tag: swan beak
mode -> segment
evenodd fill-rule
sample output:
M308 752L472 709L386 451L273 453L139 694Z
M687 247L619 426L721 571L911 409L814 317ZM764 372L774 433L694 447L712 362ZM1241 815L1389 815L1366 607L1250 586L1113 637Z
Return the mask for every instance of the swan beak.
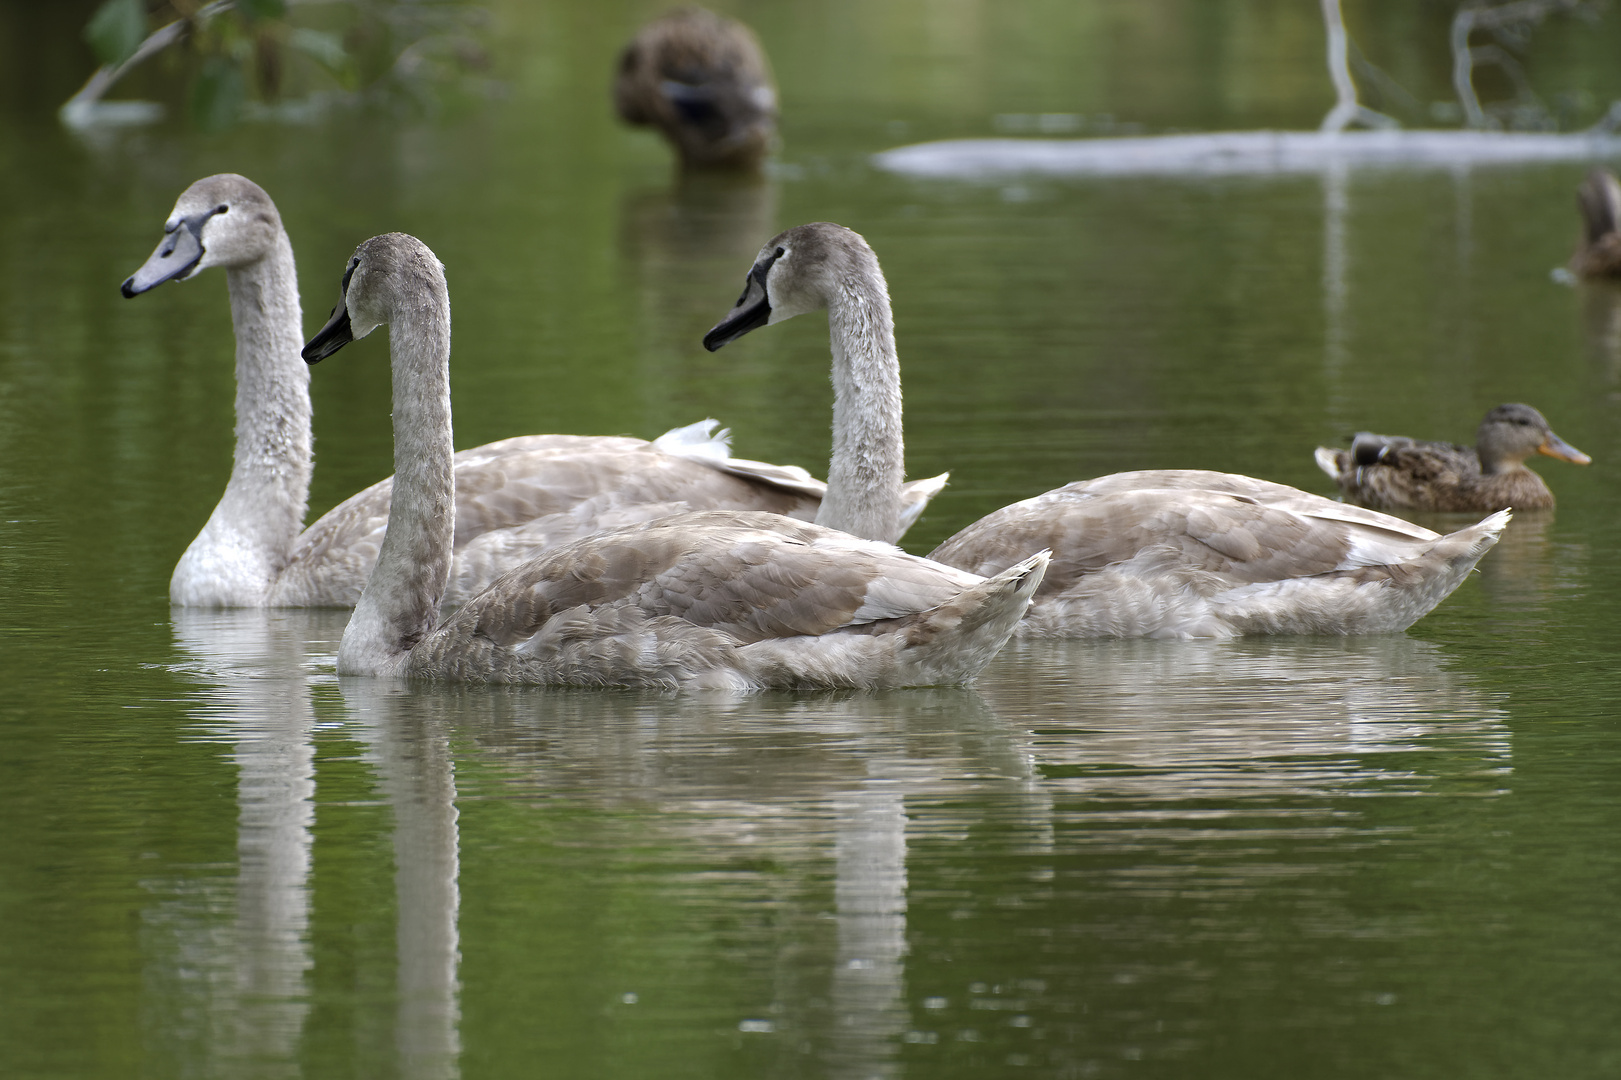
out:
M146 262L130 277L123 282L120 291L125 298L132 298L170 280L182 278L198 264L203 254L200 233L207 214L196 219L181 219L166 235Z
M320 362L354 340L350 317L346 304L341 302L333 310L327 322L301 350L301 356L310 365Z
M1585 465L1590 464L1591 460L1589 456L1565 442L1556 435L1550 433L1537 449L1538 453L1579 465Z
M768 324L771 316L771 305L762 279L764 275L751 272L742 296L730 312L703 337L703 344L708 351L713 352L743 336L753 330Z

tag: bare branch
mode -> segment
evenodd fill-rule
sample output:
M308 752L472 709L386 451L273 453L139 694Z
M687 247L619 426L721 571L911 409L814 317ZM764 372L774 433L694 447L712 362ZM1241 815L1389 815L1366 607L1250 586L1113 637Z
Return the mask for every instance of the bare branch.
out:
M1349 36L1344 25L1340 0L1320 0L1327 37L1327 59L1331 78L1336 90L1337 102L1321 123L1319 130L1323 132L1340 132L1355 122L1376 128L1392 128L1400 126L1393 118L1366 107L1359 102L1349 63Z

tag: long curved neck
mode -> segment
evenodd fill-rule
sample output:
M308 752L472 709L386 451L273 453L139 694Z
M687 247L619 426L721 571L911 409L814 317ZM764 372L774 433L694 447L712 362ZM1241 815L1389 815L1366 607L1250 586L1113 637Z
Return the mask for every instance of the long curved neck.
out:
M436 294L422 295L406 312L397 312L389 330L392 366L395 473L387 528L376 565L341 640L338 658L339 674L403 674L411 650L437 623L439 605L448 584L454 535L453 439L449 383L450 321L448 298L441 281Z
M225 491L205 527L184 554L171 581L171 600L185 604L251 605L259 602L282 569L305 516L311 472L312 445L308 366L299 358L303 331L294 255L285 232L279 232L271 252L257 261L227 271L236 347L236 436L232 474Z
M859 537L893 543L900 536L900 494L904 470L901 384L890 303L883 276L874 266L869 273L841 281L828 303L834 396L833 445L826 492L815 522Z

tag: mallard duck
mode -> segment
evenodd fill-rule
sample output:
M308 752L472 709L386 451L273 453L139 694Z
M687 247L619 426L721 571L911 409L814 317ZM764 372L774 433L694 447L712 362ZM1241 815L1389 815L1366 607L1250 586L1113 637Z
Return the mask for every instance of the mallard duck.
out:
M1403 630L1446 597L1497 539L1509 517L1503 512L1446 537L1407 522L1263 480L1229 474L1187 470L1120 474L1070 485L992 513L941 544L928 558L978 575L1001 573L1048 548L1053 554L1046 578L1017 633L1028 636L1223 637L1257 633L1363 633ZM835 370L834 455L859 441L870 449L845 456L858 470L830 466L829 494L816 521L858 533L883 527L901 474L900 383L888 292L877 258L861 236L839 225L818 223L787 230L762 247L734 308L703 340L712 351L758 328L826 308ZM833 497L834 482L857 498Z
M1581 277L1621 277L1621 184L1613 173L1601 168L1594 168L1577 190L1577 202L1584 224L1583 238L1571 261L1571 269Z
M684 166L691 168L749 169L757 166L773 144L778 99L764 52L750 28L700 8L684 8L647 23L620 54L613 90L616 111L628 124L655 126L677 151Z
M1528 510L1553 508L1556 500L1543 480L1523 464L1534 452L1584 466L1592 459L1557 436L1539 411L1527 405L1515 403L1496 406L1485 415L1478 429L1476 447L1359 432L1349 449L1318 447L1314 457L1322 470L1333 478L1347 499L1368 507L1439 512L1479 512L1505 509Z
M363 242L347 265L338 309L302 352L314 364L382 325L390 326L396 478L382 549L339 646L338 673L491 682L748 690L770 687L883 687L958 683L972 678L998 651L1022 616L1048 562L1044 551L990 580L906 554L896 547L784 516L752 511L714 511L677 514L637 526L597 533L518 564L443 621L438 613L452 562L456 501L449 385L450 309L442 265L420 240L394 232Z

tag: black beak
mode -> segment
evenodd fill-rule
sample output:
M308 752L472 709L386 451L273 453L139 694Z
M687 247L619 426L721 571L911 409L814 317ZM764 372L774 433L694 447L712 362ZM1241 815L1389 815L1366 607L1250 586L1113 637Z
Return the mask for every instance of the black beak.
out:
M715 351L755 329L767 325L770 319L771 307L764 280L769 268L767 263L764 273L758 264L749 274L743 294L730 312L703 337L703 345L709 351Z
M121 293L126 298L132 298L170 280L183 277L197 265L204 251L201 241L201 231L208 218L220 211L212 211L181 219L172 230L168 231L149 259L130 277L121 284Z
M301 350L301 356L310 365L320 362L354 340L346 303L341 300L333 310L327 322Z

